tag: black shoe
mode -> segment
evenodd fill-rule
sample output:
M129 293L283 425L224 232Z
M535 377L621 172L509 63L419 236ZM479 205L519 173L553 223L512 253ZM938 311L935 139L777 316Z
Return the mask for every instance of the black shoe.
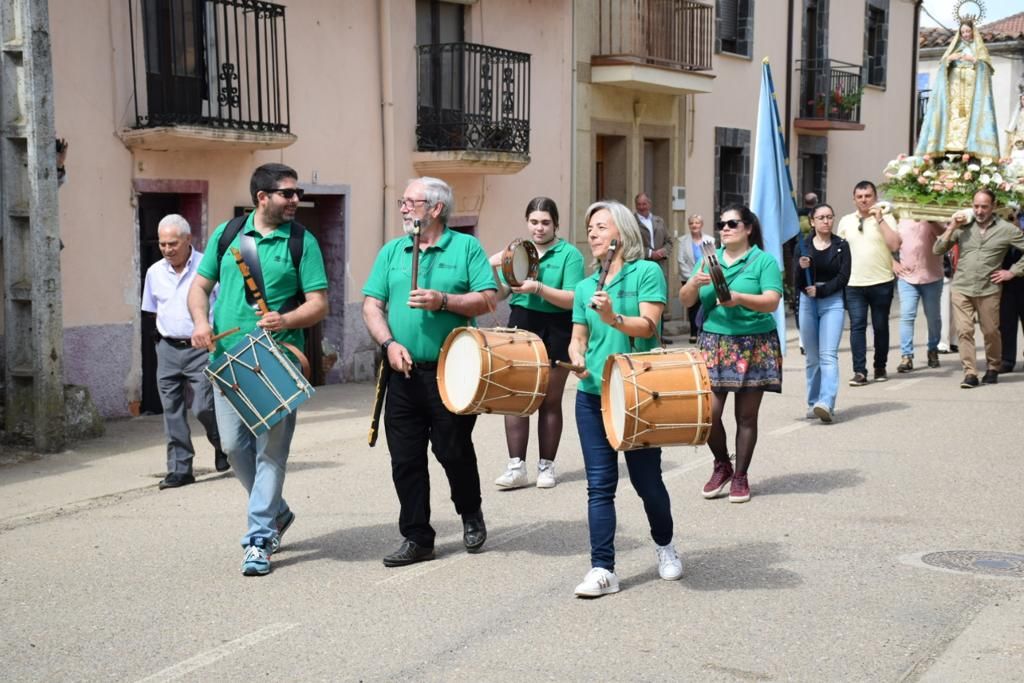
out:
M230 464L226 453L218 449L215 454L215 468L217 472L224 472L230 469Z
M884 382L888 380L887 372L885 368L875 368L874 373L874 382Z
M979 386L979 381L977 375L966 375L962 381L960 385L961 388L968 389L974 388Z
M958 346L956 345L950 345L949 348L949 353L958 353L959 351Z
M849 381L849 385L856 387L860 386L864 386L868 384L867 378L865 374L860 372L856 372L853 378Z
M462 515L464 531L464 543L468 552L473 553L479 552L485 542L487 537L487 533L482 511L475 512L477 513Z
M413 541L406 539L396 551L384 557L383 562L384 566L391 567L405 566L424 561L428 561L434 559L434 549L421 546Z
M692 344L696 344L698 341L698 337L695 335L691 335L689 338L689 343Z
M983 376L981 380L982 384L998 384L998 373L989 369Z
M1000 369L999 373L1010 373L1014 371L1015 365L1014 361L1009 361L1003 360Z
M667 338L663 338L662 341L663 345L668 346L666 345L671 345L673 344L673 340Z
M940 367L939 357L938 359L939 352L935 350L927 351L927 364L929 368L936 368Z
M160 481L158 485L159 489L175 488L191 484L195 482L195 478L192 474L172 473L167 475L164 479Z

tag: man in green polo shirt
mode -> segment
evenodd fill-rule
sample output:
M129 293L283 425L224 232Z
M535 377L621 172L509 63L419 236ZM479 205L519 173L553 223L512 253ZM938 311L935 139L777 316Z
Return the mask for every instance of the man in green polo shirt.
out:
M960 386L967 389L979 386L976 367L974 329L976 315L982 331L988 368L981 379L981 384L996 384L1002 362L1002 344L999 326L999 313L1002 285L1016 277L1024 276L1024 257L1007 269L1001 269L1003 259L1011 246L1024 251L1024 233L1007 222L994 215L995 195L990 189L980 189L973 196L973 219L965 212L958 212L932 247L935 254L943 254L956 244L960 245L959 258L951 286L951 294L961 362L965 374Z
M399 549L382 559L385 566L401 566L432 559L435 533L430 524L429 483L427 448L429 442L449 481L452 500L463 521L465 546L469 552L479 552L487 537L481 508L480 479L471 435L477 416L451 414L441 401L437 383L437 362L443 342L452 329L470 324L473 318L495 308L495 286L486 254L475 238L447 229L446 222L453 205L450 186L435 178L423 177L410 182L399 202L406 234L384 245L379 253L364 289L363 319L371 336L380 345L393 372L387 386L384 423L392 467L392 476L400 504L399 528L404 540ZM417 220L421 225L417 289L411 289L413 242L410 236Z
M288 248L292 225L303 191L297 187L297 172L282 164L266 164L254 170L249 187L255 208L229 246L239 248L243 239L253 240L264 280L263 296L271 312L261 316L246 299L246 286L230 250L218 261L218 242L228 223L221 224L212 234L187 299L194 324L193 347L207 349L215 332L239 327L241 331L219 341L212 357L217 358L258 327L269 331L277 341L291 343L300 348L304 345L303 329L319 322L328 314L327 279L321 252L315 238L307 230L304 235L302 256L297 269ZM270 572L270 555L279 549L282 536L296 517L282 497L287 460L297 413L291 413L258 438L251 433L222 394L215 391L215 410L222 444L236 475L248 493L248 530L241 543L246 550L241 572L246 576L264 575ZM210 292L220 282L213 329L208 322ZM306 300L290 310L288 305L301 292Z

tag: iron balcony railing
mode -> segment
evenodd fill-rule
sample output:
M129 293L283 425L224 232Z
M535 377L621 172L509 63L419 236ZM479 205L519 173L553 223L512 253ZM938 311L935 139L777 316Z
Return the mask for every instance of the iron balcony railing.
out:
M469 43L418 45L417 114L417 150L424 151L469 150L529 154L530 60L529 54Z
M931 90L929 89L917 91L917 120L916 133L920 135L920 132L927 107L930 97Z
M863 91L862 72L861 66L836 60L821 59L799 61L801 76L801 100L799 117L807 119L821 119L852 123L860 123L860 108Z
M257 0L127 0L129 9L136 127L191 125L259 132L290 133L289 93L285 6Z
M598 52L594 56L604 61L623 61L656 65L675 69L697 71L711 69L714 33L713 9L710 5L692 0L599 0Z

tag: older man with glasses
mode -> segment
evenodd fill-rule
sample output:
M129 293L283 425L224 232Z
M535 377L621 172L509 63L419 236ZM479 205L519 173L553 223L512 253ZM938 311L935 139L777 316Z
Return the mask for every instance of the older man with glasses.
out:
M398 203L405 233L382 246L364 288L363 318L371 337L380 345L385 365L385 433L391 460L393 483L400 503L399 530L404 539L398 549L383 558L383 564L391 568L433 559L436 532L430 523L430 488L427 451L429 445L446 473L456 513L462 517L464 546L469 553L480 552L487 536L481 505L480 479L472 435L477 416L452 414L441 401L437 379L437 363L444 340L453 329L471 324L474 317L495 309L496 287L486 253L476 238L451 230L446 224L453 207L452 189L438 178L422 177L409 183ZM418 279L414 287L412 280L413 262L418 263ZM418 229L419 240L411 238Z

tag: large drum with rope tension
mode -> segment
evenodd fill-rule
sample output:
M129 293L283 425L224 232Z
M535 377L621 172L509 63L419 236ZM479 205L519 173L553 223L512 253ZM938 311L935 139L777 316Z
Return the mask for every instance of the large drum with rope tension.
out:
M214 361L204 371L214 387L222 392L240 418L256 437L264 433L313 395L314 390L298 368L292 363L266 330L261 329L257 332L246 334L244 339ZM301 353L294 347L288 345L293 353Z
M488 413L527 416L539 409L547 392L550 363L543 341L535 333L515 328L482 328L460 327L453 330L444 342L438 361L437 379L440 396L447 409L456 414L475 414Z
M649 352L610 355L606 361L602 376L601 396L603 421L608 440L615 450L627 451L653 447L705 444L710 434L711 422L711 386L703 357L699 350L672 350L656 349Z

